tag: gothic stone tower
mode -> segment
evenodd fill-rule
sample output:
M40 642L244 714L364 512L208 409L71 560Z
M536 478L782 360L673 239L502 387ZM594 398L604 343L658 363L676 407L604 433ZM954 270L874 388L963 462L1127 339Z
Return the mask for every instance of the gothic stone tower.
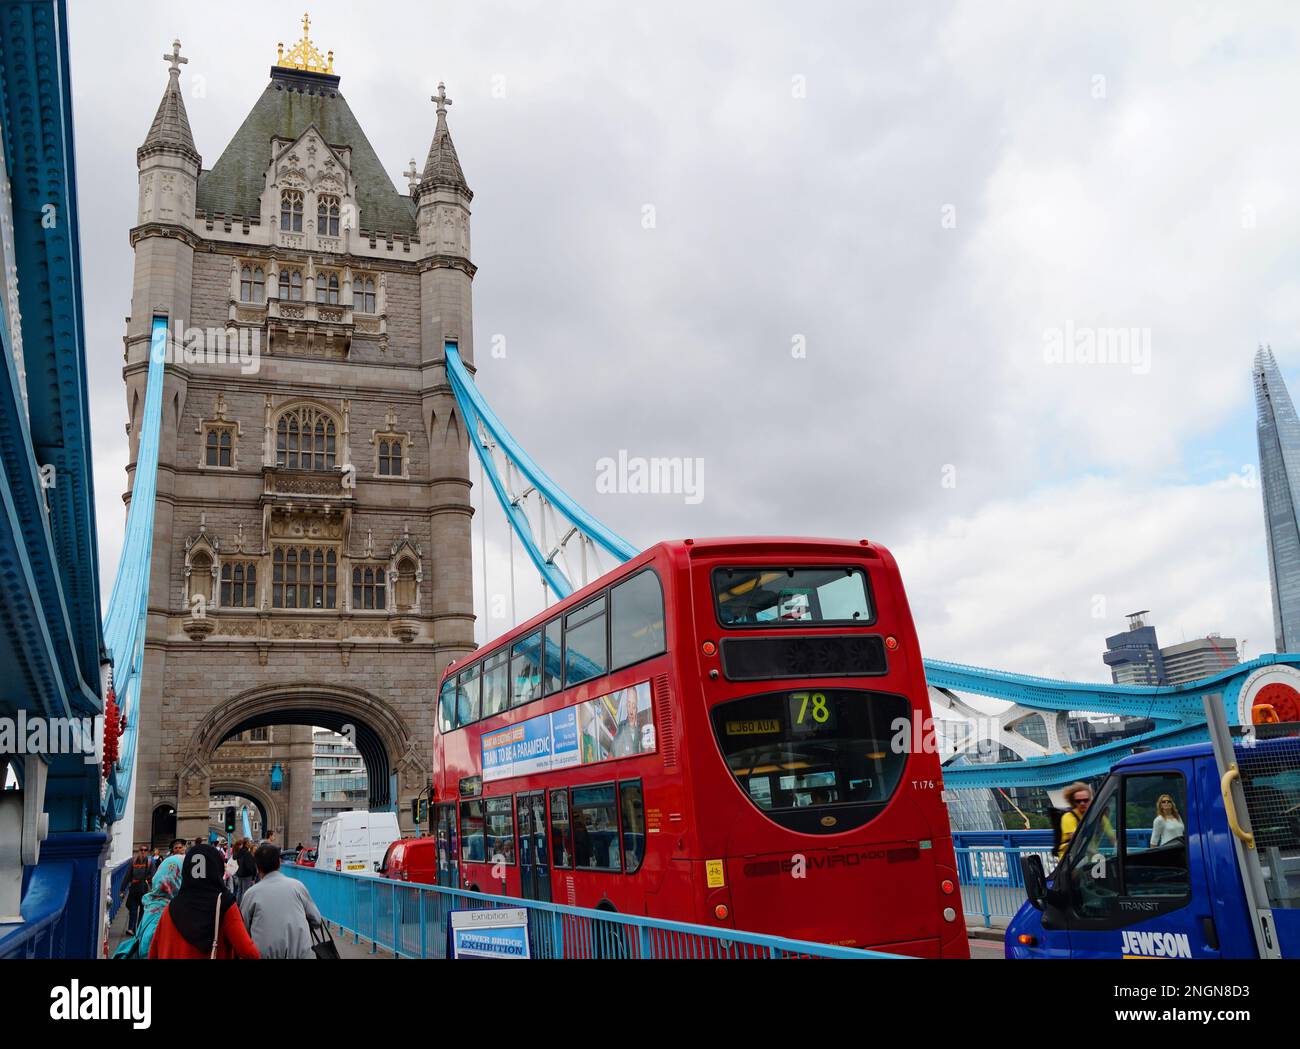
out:
M136 839L145 840L154 815L174 805L179 835L206 834L210 791L269 799L282 841L308 838L311 812L310 731L273 729L287 772L280 783L226 781L216 751L222 741L262 726L321 725L348 734L367 759L371 808L395 804L407 828L410 799L427 785L437 677L446 663L473 649L468 447L444 371L443 340L455 340L468 363L473 360L468 188L446 124L447 99L440 85L435 133L422 176L409 171L410 193L397 192L340 91L332 60L312 47L305 22L303 40L280 55L262 94L213 167L205 169L192 137L181 86L179 41L165 58L172 65L163 98L138 155L139 215L131 234L136 266L124 366L134 475L153 320L165 317L172 335L165 383L135 809Z

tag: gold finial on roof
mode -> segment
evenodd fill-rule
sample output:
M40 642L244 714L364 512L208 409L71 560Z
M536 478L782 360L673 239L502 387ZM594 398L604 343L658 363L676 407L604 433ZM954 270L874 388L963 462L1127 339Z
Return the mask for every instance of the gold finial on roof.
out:
M297 69L317 73L334 74L334 58L332 50L323 55L314 45L309 37L310 15L304 12L303 20L303 38L286 52L283 43L278 44L276 65L279 67Z

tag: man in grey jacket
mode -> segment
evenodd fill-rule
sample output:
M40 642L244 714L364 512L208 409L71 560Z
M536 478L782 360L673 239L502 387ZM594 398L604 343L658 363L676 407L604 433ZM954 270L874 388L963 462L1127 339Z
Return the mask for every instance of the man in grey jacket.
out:
M321 929L323 920L306 887L299 882L285 876L280 870L280 848L274 844L264 843L255 850L254 859L260 879L245 892L239 909L250 936L263 958L313 958L311 929Z

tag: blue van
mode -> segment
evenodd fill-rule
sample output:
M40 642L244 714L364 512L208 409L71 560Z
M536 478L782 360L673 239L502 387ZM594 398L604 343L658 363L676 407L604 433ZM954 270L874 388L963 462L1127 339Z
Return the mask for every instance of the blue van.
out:
M1258 726L1245 738L1230 740L1225 726L1215 742L1134 754L1117 763L1105 780L1060 863L1048 877L1039 855L1021 859L1028 899L1008 926L1004 948L1007 958L1207 958L1300 957L1300 737L1295 726ZM1279 731L1264 739L1266 728Z

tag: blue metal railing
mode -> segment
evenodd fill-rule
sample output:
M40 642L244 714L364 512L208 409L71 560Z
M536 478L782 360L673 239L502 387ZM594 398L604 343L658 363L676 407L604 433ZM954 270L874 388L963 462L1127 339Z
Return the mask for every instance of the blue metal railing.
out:
M1019 860L1026 855L1041 855L1046 871L1050 872L1056 864L1049 837L1045 844L1018 846L993 845L955 848L964 914L969 928L980 921L987 928L1006 924L1026 901L1025 888Z
M65 958L68 927L68 907L75 867L70 863L53 863L34 867L22 903L23 924L0 926L0 960L39 958Z
M1048 830L960 832L953 834L964 912L969 926L981 918L985 928L1003 924L1017 913L1026 900L1024 882L1020 862L1022 856L1037 855L1042 857L1045 872L1050 875L1058 861L1053 851L1053 834ZM1138 830L1127 833L1130 846L1139 846L1149 839L1149 832Z
M549 959L775 959L779 958L880 959L899 957L884 953L556 904L288 865L281 871L306 885L323 916L333 924L401 957L446 959L450 912L509 907L527 909L531 957Z
M109 898L107 906L107 920L110 924L115 919L123 900L123 896L132 863L132 858L128 858L120 863L111 873L109 879Z

